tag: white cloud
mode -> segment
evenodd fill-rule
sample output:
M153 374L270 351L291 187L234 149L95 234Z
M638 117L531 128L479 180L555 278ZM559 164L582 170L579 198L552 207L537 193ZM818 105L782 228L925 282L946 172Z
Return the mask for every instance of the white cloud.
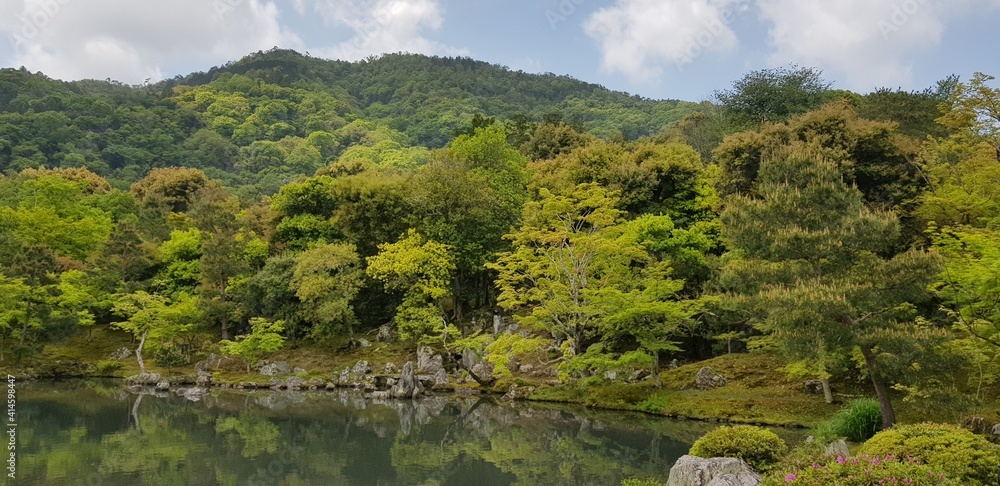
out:
M279 10L274 3L262 0L176 0L169 2L126 0L102 0L99 5L83 0L0 0L0 10L8 14L0 17L0 32L6 33L15 45L14 58L5 61L5 65L22 66L61 79L110 78L129 83L138 83L148 78L154 81L162 77L162 65L195 60L208 64L217 64L238 58L251 52L276 46L302 48L301 40L278 23Z
M427 54L465 55L467 51L442 44L425 37L425 30L438 31L444 24L443 9L437 0L360 0L347 2L340 0L316 0L315 8L326 24L335 27L346 27L354 33L349 40L321 51L324 56L347 60L357 60L372 54L391 53L400 51Z
M778 65L792 62L804 65L814 65L847 77L841 87L864 90L882 86L906 85L912 81L912 59L922 51L940 44L948 18L999 7L1000 2L994 0L757 0L762 20L770 23L769 40L775 50L768 59L771 64Z
M616 5L598 10L584 22L584 32L598 42L602 53L602 65L605 70L624 73L635 82L652 82L661 77L664 63L672 63L679 69L706 53L728 53L738 48L738 40L728 24L735 15L747 8L746 0L618 0Z

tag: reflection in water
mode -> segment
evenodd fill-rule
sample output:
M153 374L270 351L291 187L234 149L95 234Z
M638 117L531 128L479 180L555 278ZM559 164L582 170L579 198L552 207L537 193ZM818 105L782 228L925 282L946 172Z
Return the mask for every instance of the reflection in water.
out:
M24 484L91 485L165 484L278 485L617 485L625 477L655 478L665 482L671 464L712 425L692 422L678 422L637 414L593 411L571 406L499 403L489 398L432 397L415 401L371 400L354 391L295 392L210 390L194 402L174 392L149 396L127 393L113 382L76 381L57 383L38 383L25 386L19 405L23 418L18 468Z

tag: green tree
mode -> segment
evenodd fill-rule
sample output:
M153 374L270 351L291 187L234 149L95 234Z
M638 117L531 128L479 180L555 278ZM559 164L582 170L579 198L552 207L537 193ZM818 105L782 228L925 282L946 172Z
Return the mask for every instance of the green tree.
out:
M898 238L899 224L894 214L868 209L859 190L847 184L835 163L806 150L787 149L762 164L756 194L732 196L722 214L724 234L732 251L727 257L720 279L729 290L753 296L766 316L757 326L793 359L810 360L812 369L823 372L830 363L817 359L823 356L846 356L858 349L881 406L885 429L891 427L896 421L887 384L902 377L889 375L885 360L892 359L892 351L916 342L922 335L912 324L914 304L926 299L926 289L939 269L935 256L915 249L888 257L885 250Z
M414 230L410 230L398 242L379 244L379 254L367 258L367 275L383 283L386 290L403 292L403 301L397 308L395 319L400 336L404 340L419 343L435 339L445 331L443 300L450 296L450 276L455 267L454 259L448 246L425 238Z
M577 355L584 349L584 342L596 335L606 311L597 303L612 289L624 287L632 277L629 271L632 262L644 262L647 256L643 247L633 239L618 238L614 227L622 221L623 212L617 209L617 194L593 183L579 184L565 193L557 194L544 188L540 190L541 200L524 204L522 228L504 237L512 241L512 250L504 253L490 267L499 273L496 283L501 292L496 302L505 309L520 311L515 318L529 328L548 332L556 339L567 343Z
M147 373L142 353L146 345L151 343L158 346L169 345L171 341L180 338L194 329L203 317L197 307L195 298L186 294L180 294L172 298L140 291L118 296L111 312L126 320L113 323L115 326L132 334L134 338L139 340L135 353L141 372Z
M753 71L733 83L732 89L716 91L715 96L726 111L744 119L748 122L758 124L768 121L780 121L819 107L826 100L826 94L831 85L822 78L822 72L813 68L804 68L793 65L789 67L769 68Z
M346 331L353 345L354 341L353 328L356 320L352 302L362 287L364 278L361 262L354 245L349 243L336 243L332 244L318 244L297 256L290 285L301 303L299 311L303 316L303 321L312 323L312 338L321 339Z
M958 83L955 87L948 102L944 106L949 110L937 121L945 126L963 134L972 145L981 142L989 144L994 150L996 157L1000 161L1000 89L989 86L990 82L994 81L995 77L983 73L977 72L968 83Z
M250 319L251 333L237 336L234 341L222 340L219 344L223 353L230 356L238 357L245 360L247 367L247 373L250 373L251 367L255 365L259 359L280 350L285 340L281 334L284 328L284 323L280 321L271 322L263 318L256 317Z

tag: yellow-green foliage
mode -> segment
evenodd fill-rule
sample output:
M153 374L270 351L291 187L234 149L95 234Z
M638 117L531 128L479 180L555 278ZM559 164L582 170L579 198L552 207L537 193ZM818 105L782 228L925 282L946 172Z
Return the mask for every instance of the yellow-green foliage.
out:
M894 455L898 457L912 457L928 465L945 471L949 477L958 479L967 485L998 485L997 468L1000 463L1000 447L990 443L983 437L956 426L941 424L924 423L913 425L904 425L880 432L870 439L862 446L860 453L874 456L879 455Z
M720 457L735 457L744 460L756 471L766 471L772 468L788 450L786 444L775 433L759 427L744 425L723 426L706 434L695 442L688 453L692 455L705 458Z
M518 334L508 333L497 336L495 340L486 347L487 354L486 358L493 366L493 373L496 378L513 377L507 364L513 359L522 360L531 355L543 353L542 349L547 344L547 340L543 338L528 338Z

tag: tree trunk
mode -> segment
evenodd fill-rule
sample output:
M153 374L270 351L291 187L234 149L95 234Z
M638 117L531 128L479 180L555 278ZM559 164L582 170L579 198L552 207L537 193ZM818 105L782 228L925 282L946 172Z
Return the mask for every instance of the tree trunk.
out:
M146 339L149 332L148 328L143 333L141 337L140 342L136 350L136 355L140 370L142 374L146 374L147 372L142 356L142 350Z
M863 356L877 396L882 413L883 429L888 429L892 428L896 421L894 410L892 406L887 388L879 376L875 363L875 358L872 348L868 346L861 346L860 348Z
M659 361L659 353L655 351L651 354L653 354L653 358L652 371L654 383L655 388L661 388L662 385L659 374L660 370Z
M825 402L829 404L833 404L833 397L831 387L828 379L822 379L821 382L824 395Z
M222 339L227 340L229 339L228 324L228 311L225 306L226 300L226 291L227 281L225 280L221 284L220 299L222 303L221 329Z

